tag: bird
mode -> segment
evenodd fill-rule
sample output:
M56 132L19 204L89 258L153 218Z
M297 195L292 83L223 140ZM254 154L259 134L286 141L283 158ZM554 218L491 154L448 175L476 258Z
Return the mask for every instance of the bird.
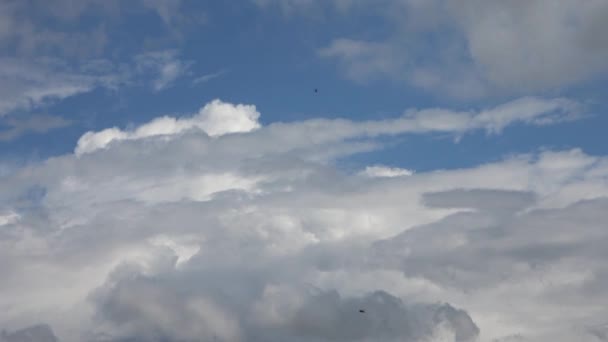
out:
M360 308L359 313L365 313L365 310L361 309Z

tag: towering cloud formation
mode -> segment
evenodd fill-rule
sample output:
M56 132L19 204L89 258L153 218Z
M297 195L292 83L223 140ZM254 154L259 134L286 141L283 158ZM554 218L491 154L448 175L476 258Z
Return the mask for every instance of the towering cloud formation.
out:
M162 117L131 130L88 132L80 138L75 154L55 157L0 178L0 294L0 322L6 341L54 341L55 334L60 341L460 341L507 341L515 336L534 341L571 341L598 336L597 327L606 311L604 249L608 236L602 225L608 211L608 159L573 150L522 155L467 169L409 173L403 169L380 167L345 172L335 160L355 153L381 147L381 136L445 131L459 136L475 129L497 134L511 123L550 124L578 113L578 104L566 100L527 98L485 110L458 113L441 109L409 110L397 118L364 122L318 119L261 126L255 107L212 101L191 118ZM52 328L32 327L43 322Z

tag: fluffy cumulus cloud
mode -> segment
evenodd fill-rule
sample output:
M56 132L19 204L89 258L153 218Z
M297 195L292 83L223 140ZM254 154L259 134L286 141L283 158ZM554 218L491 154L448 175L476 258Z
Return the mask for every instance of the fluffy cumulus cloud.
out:
M2 341L465 341L602 341L608 296L605 247L608 235L602 223L608 219L608 159L573 150L518 155L472 168L412 173L404 169L377 165L363 170L344 171L337 160L357 152L381 147L381 136L439 131L460 134L481 128L495 134L511 123L546 124L562 120L573 108L571 101L528 98L485 110L458 113L439 109L409 110L401 117L384 121L312 120L261 126L255 107L212 101L191 118L158 118L131 131L93 132L84 134L75 153L54 157L0 177L0 274L0 324Z
M104 147L116 140L134 140L157 136L164 136L168 138L185 131L193 129L197 129L212 137L233 133L253 131L261 126L258 121L260 114L253 105L234 105L215 100L204 106L195 116L188 118L177 118L166 116L156 119L140 126L132 132L123 131L117 128L112 128L97 132L87 132L79 139L75 151L77 155L91 152Z
M379 78L387 78L403 80L414 86L444 93L461 98L473 98L495 93L526 93L558 89L605 77L608 72L608 41L602 33L607 30L608 2L600 0L582 2L574 0L491 1L468 0L455 2L442 0L420 1L416 0L368 2L334 0L334 10L346 15L365 10L389 20L392 33L383 38L372 41L348 37L338 37L319 50L319 56L338 60L346 76L359 82L365 82ZM327 8L317 1L298 3L306 8L317 6Z

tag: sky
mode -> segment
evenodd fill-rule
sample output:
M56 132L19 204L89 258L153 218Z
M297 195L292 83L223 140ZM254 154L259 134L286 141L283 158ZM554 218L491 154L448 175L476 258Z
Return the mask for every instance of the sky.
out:
M604 0L238 0L225 2L205 0L0 0L0 342L192 342L289 341L524 342L608 342L608 228L608 114L608 2Z

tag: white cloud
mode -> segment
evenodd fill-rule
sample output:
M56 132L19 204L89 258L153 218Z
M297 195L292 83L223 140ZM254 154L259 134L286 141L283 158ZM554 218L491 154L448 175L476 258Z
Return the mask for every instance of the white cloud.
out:
M200 109L195 116L188 118L176 118L167 116L155 119L140 126L132 132L123 131L117 128L112 128L97 132L87 132L79 139L75 151L77 155L92 152L98 149L103 148L113 141L128 140L134 140L156 136L169 136L178 134L191 129L198 129L213 137L231 133L249 132L260 127L258 120L260 115L255 106L247 105L234 105L218 100L214 100Z
M605 228L608 187L608 159L574 150L521 155L471 168L414 173L406 177L371 178L342 171L334 160L359 151L361 139L374 143L378 135L441 131L458 132L479 128L498 133L506 122L529 122L564 104L560 100L552 107L528 100L513 102L512 107L537 113L512 115L504 108L456 113L443 110L410 111L402 117L385 121L312 120L259 127L256 108L212 101L204 115L145 124L128 133L92 153L58 156L0 177L0 210L20 216L0 226L0 326L13 331L45 321L61 341L117 341L127 339L193 340L201 336L226 341L321 341L344 340L380 341L444 339L471 342L479 332L481 342L521 335L530 340L561 342L594 337L586 328L595 325L606 313ZM35 187L44 189L41 196L30 195ZM214 126L215 137L204 132Z
M19 220L20 216L17 213L13 212L8 212L10 213L0 214L0 226L2 226L15 223Z
M192 62L181 60L174 51L162 51L141 53L133 61L127 60L122 63L116 62L118 54L115 50L108 54L106 50L120 45L114 37L110 48L106 29L123 16L133 12L133 8L153 10L171 30L177 32L181 22L190 20L196 13L183 14L180 0L139 0L128 4L114 0L85 0L81 1L59 0L50 4L45 1L27 1L1 1L0 6L0 46L3 52L0 58L0 117L15 112L28 112L51 105L65 99L103 87L114 89L127 83L138 84L145 80L149 81L154 90L159 91L170 86L181 76L187 73ZM92 24L92 28L74 30L86 16ZM112 63L101 56L111 56Z
M193 84L199 84L208 82L223 75L229 71L225 69L223 69L214 73L206 74L197 77L193 80Z
M91 60L85 63L78 63L70 65L56 58L41 58L37 59L25 58L0 58L0 117L14 113L30 112L34 110L50 106L68 98L92 91L99 88L112 89L127 86L134 86L149 83L154 90L158 91L168 88L177 80L188 72L192 62L181 60L173 50L151 52L136 56L133 60L126 63L114 63L104 59ZM12 136L23 131L17 131L8 135ZM15 121L24 122L23 118ZM35 127L30 125L29 130Z
M555 123L568 119L576 118L582 111L581 105L574 101L563 99L521 98L496 107L480 111L458 112L442 109L407 110L400 118L378 121L356 122L342 119L334 120L315 119L296 124L273 124L261 133L260 142L271 144L273 149L288 149L305 144L324 144L345 139L360 138L409 133L444 132L460 134L479 129L483 129L490 133L499 133L505 127L512 124L521 123L534 125ZM215 100L201 109L198 114L190 118L160 117L129 132L114 128L107 129L99 132L87 132L79 139L75 152L78 156L107 146L111 141L132 140L161 135L168 137L194 128L204 131L210 136L219 136L229 133L250 132L260 127L258 120L259 115L254 106L234 105ZM278 140L281 144L275 145Z
M178 58L176 51L168 50L163 51L147 52L135 57L136 65L140 72L146 74L151 73L155 75L152 82L152 86L155 91L159 91L169 87L180 77L188 72L192 62L183 61Z
M0 116L16 110L23 110L27 111L71 96L89 91L96 86L98 80L92 76L67 70L53 63L43 62L37 63L5 58L0 60L0 88L2 92L0 99Z
M372 166L368 166L360 173L369 177L390 177L409 176L415 172L407 169L390 167L379 165Z

